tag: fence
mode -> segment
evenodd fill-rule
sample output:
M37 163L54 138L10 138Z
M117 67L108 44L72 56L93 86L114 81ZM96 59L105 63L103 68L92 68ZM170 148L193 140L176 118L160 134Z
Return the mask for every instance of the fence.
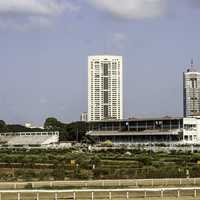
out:
M22 196L23 194L27 194L34 195L34 199L36 200L49 199L57 200L62 199L69 199L73 200L82 199L89 199L93 200L105 198L110 200L114 200L115 198L120 199L116 194L121 195L121 199L127 199L125 200L134 199L135 195L133 198L133 193L139 193L139 197L142 198L152 197L155 196L161 198L161 199L166 197L170 195L166 195L164 195L168 192L172 192L169 194L174 197L181 199L187 194L187 196L193 196L195 199L199 194L200 196L200 187L186 187L184 188L145 188L123 189L96 189L74 190L0 190L0 200L3 200L2 196L6 194L13 194L13 196L8 199L12 200L13 199L22 200ZM98 194L96 193L102 194L104 195L100 197L98 196L94 196ZM62 196L61 198L61 194L66 194L65 198ZM40 198L40 194L44 194L42 198ZM184 192L189 192L189 193L182 194L184 190ZM48 195L52 194L51 199ZM80 194L82 194L82 198L81 198ZM33 196L31 197L28 198L33 198ZM123 196L120 194L124 194ZM45 199L44 195L46 195Z
M82 187L88 188L93 187L103 188L110 187L118 188L129 187L135 188L142 187L171 187L176 186L174 187L193 186L200 186L200 178L178 178L174 179L131 179L111 180L99 180L79 181L51 181L31 182L0 182L0 189L19 189L30 188L35 189L47 187L51 188L58 187L77 187L75 188Z

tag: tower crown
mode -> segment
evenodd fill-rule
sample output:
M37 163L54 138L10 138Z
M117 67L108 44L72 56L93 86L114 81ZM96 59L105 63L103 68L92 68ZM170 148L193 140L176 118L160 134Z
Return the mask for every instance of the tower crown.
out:
M195 60L191 59L190 64L190 68L187 69L187 72L196 72L198 70L196 70L194 65L194 61Z

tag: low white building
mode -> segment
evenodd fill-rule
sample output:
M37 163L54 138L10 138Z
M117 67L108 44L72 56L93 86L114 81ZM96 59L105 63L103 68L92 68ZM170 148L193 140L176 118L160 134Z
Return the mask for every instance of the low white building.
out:
M15 146L16 145L27 145L25 146L34 145L40 145L40 146L53 144L57 144L59 141L59 132L57 131L50 131L48 132L16 132L4 133L0 133L0 144Z
M200 144L200 116L193 116L189 117L183 118L183 142L189 144Z

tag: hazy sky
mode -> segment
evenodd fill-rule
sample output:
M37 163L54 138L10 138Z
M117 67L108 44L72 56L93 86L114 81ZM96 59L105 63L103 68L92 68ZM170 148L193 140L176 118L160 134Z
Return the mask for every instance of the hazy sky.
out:
M0 118L9 123L18 123L31 122L38 125L43 123L46 118L52 116L66 122L78 120L81 112L87 111L87 56L102 53L122 55L124 60L124 116L163 116L168 115L177 116L182 115L182 74L189 64L192 57L195 63L200 66L200 0L0 0Z

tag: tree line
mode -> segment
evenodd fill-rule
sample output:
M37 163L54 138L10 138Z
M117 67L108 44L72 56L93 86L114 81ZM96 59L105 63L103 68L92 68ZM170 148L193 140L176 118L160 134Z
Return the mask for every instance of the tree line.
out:
M78 121L79 122L65 123L61 122L55 118L54 117L50 117L46 119L44 123L44 129L38 128L29 128L22 125L16 124L6 124L5 121L1 120L0 121L0 133L11 132L28 132L47 131L59 131L60 135L59 141L70 141L87 142L88 140L85 133L87 132L88 128L88 126L86 122L82 122Z
M65 123L61 122L55 118L51 117L52 118L48 118L45 120L44 127L45 129L51 131L59 131L60 133L60 141L73 141L86 142L88 139L85 134L87 132L88 128L87 124L88 123L79 121L80 122Z

